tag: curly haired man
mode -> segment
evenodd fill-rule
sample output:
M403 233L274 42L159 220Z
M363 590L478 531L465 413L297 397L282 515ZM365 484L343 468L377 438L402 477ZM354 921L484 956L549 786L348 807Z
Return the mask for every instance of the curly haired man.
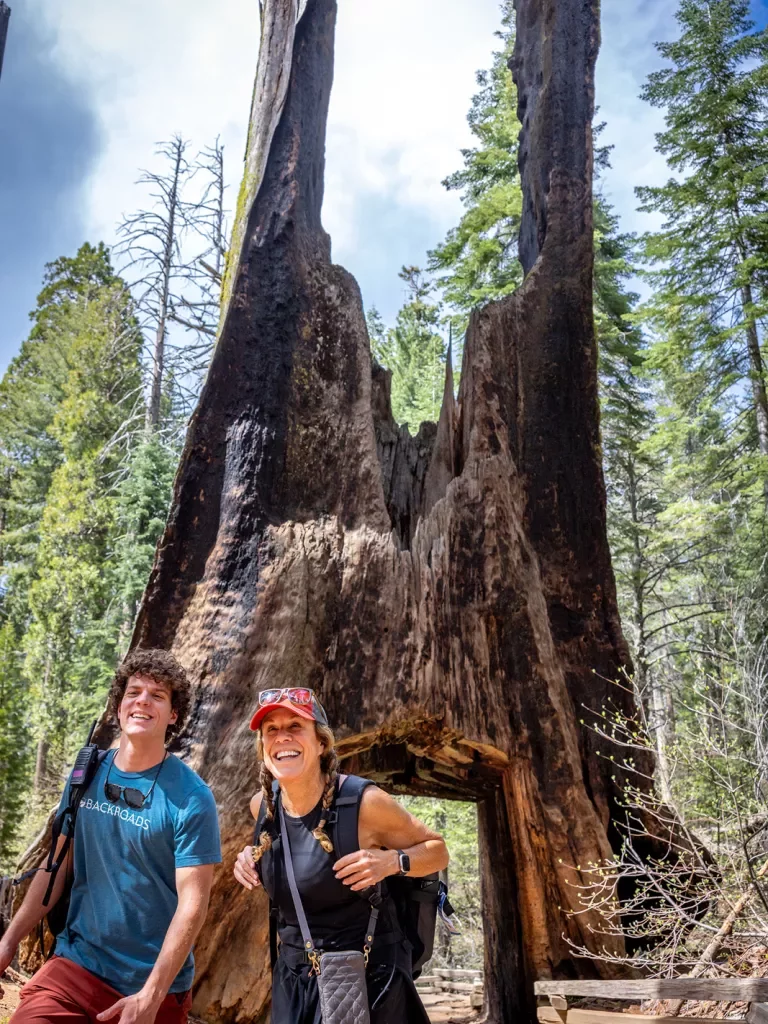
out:
M206 915L214 867L221 859L218 821L214 797L200 777L167 749L168 739L182 728L190 703L190 685L183 668L170 653L160 650L134 650L116 673L109 696L109 707L121 727L119 746L105 755L80 803L71 850L73 881L66 926L58 939L56 953L25 986L12 1024L53 1021L63 1024L114 1020L126 1024L184 1024L187 1020L194 967L192 947ZM0 942L0 974L11 961L21 939L35 928L63 892L67 871L59 870L49 907L42 906L49 876L38 872L22 905Z

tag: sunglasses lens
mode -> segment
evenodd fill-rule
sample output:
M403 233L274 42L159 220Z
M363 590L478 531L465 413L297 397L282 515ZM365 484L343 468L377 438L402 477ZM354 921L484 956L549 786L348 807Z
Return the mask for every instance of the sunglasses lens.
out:
M281 690L276 689L262 691L259 695L259 704L263 706L267 704L274 703L280 697Z
M312 691L305 688L293 688L287 691L288 698L295 703L304 704L310 704L312 700Z
M121 790L121 786L111 783L107 783L105 786L105 794L112 803L117 802L120 798Z
M131 788L126 788L124 791L124 798L126 803L131 807L135 809L140 809L144 806L145 794L138 790Z

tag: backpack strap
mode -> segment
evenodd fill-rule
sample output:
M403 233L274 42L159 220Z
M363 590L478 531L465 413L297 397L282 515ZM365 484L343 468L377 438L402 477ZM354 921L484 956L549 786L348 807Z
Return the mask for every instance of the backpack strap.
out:
M328 822L329 827L333 830L332 841L339 859L359 850L358 827L359 814L363 791L372 784L371 780L348 774L337 782L337 793Z
M262 798L255 824L254 833L254 845L258 845L261 833L264 828L264 823L266 816L266 809L264 800ZM275 807L279 792L279 785L277 780L273 780L272 786L273 800ZM276 836L278 830L277 831L276 821L273 828L273 832Z
M88 766L88 770L78 777L77 784L73 780L77 767L73 771L67 784L68 791L67 806L56 815L53 823L51 845L45 870L49 873L49 882L42 904L47 907L51 897L58 871L65 862L74 837L76 821L81 801L97 771L109 752L108 750L99 750ZM56 847L66 822L68 822L64 843L58 857L56 857Z
M57 931L65 926L66 908L59 923L55 923L52 916L65 900L68 908L70 879L67 857L74 840L76 822L80 804L98 769L110 751L108 750L97 750L95 757L91 756L84 768L76 763L67 784L68 794L66 807L56 815L52 827L51 845L45 870L49 873L49 881L43 901L43 906L47 907L50 901L58 872L63 864L67 873L64 891L58 903L47 916L50 928L53 933L53 942L49 951L45 950L43 919L38 925L39 947L46 962L54 953L57 939ZM64 843L57 858L56 847L67 820L68 824Z
M278 934L277 925L278 913L277 908L270 897L269 902L269 936L270 964L273 972L277 961L278 951ZM264 800L262 799L256 819L254 831L254 845L258 845L261 833L264 829L264 824L266 817L266 809ZM272 788L274 804L277 812L279 797L279 785L277 781L273 780ZM276 822L273 822L273 833L277 833ZM261 874L257 865L257 873Z

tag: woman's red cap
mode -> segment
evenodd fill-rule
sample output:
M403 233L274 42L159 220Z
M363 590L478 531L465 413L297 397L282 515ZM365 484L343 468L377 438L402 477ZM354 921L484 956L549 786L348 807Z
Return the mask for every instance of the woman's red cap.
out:
M259 707L250 722L250 728L253 732L258 730L264 718L272 711L280 709L287 710L299 716L312 721L318 720L313 712L315 705L303 705L297 704L289 700L285 699L284 700Z

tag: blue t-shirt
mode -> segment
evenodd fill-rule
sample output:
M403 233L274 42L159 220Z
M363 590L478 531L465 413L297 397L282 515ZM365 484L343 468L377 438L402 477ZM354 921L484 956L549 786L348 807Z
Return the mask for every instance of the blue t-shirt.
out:
M175 869L221 862L220 836L214 795L200 777L173 754L165 759L151 798L139 812L128 806L122 798L115 804L106 799L104 787L108 771L110 782L149 793L158 766L139 773L122 772L112 764L116 752L109 751L79 805L74 838L74 878L66 927L58 937L56 952L101 978L125 996L140 991L152 970L177 907ZM184 992L192 986L194 962L191 952L169 991ZM59 808L66 807L67 786Z

